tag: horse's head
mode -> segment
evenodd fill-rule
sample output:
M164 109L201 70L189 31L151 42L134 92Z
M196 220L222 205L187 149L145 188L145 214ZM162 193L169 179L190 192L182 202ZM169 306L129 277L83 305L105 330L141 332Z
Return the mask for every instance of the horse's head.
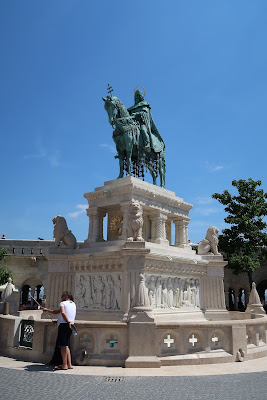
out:
M108 114L109 122L112 126L114 125L119 113L119 110L117 106L116 101L117 98L113 96L107 96L107 98L102 98L104 102L105 102L104 107Z

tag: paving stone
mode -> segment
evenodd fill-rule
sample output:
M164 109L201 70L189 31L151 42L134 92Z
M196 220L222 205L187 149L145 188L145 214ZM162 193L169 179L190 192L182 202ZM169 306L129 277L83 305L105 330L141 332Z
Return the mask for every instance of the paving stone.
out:
M138 377L130 376L120 380L108 380L103 376L96 376L63 374L59 372L51 373L45 373L45 367L41 370L28 367L24 370L19 370L4 368L0 368L0 398L9 398L13 400L40 400L56 398L58 400L80 399L101 400L105 399L114 400L126 399L167 400L171 399L196 400L204 399L225 400L262 400L267 398L267 372L213 376L167 377Z

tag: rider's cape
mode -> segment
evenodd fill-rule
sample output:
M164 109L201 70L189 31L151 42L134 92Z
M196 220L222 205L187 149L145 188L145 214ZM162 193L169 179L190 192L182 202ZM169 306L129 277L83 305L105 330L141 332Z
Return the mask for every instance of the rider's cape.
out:
M151 143L151 147L156 153L161 152L164 148L165 150L165 144L160 134L157 129L155 124L150 110L151 108L149 103L145 101L141 101L128 109L129 113L140 113L141 123L145 124L147 128Z

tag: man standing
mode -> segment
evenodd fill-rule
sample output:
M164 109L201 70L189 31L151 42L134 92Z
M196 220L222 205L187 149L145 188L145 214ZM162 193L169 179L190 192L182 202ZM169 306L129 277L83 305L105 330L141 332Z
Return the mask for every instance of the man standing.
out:
M74 322L76 314L76 306L73 300L72 296L69 292L65 291L62 295L59 310L48 310L47 308L43 308L43 310L53 314L60 314L57 322L58 328L58 333L57 344L60 349L62 358L62 364L53 368L56 370L63 370L72 369L70 349L69 348L69 343L73 328L74 328Z

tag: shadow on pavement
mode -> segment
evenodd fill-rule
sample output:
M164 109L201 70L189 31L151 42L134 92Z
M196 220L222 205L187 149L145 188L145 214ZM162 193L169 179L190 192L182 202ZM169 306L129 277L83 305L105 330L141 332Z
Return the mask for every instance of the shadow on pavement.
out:
M25 371L34 372L38 371L42 371L53 372L53 366L49 365L39 364L32 364L34 365L29 365L24 368Z

